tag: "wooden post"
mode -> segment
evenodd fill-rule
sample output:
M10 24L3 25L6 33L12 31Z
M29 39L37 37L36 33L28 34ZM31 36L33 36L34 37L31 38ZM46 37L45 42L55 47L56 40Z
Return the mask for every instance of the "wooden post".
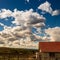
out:
M8 60L10 60L10 52L8 55Z
M18 56L18 60L19 60L19 54L16 56Z

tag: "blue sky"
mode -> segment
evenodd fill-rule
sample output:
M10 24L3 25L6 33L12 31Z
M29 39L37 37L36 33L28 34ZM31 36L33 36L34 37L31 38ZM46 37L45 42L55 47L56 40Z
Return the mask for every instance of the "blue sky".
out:
M34 49L34 48L38 48L38 42L43 41L60 41L60 0L0 0L0 37L1 41L0 42L0 46L2 46L13 47L11 46L18 48L16 47L21 48L19 47L23 48L21 47L26 48L24 47L28 48L27 47L29 48L30 47ZM2 43L3 41L3 45Z
M8 9L12 10L12 11L16 8L19 10L28 10L32 8L35 12L36 11L38 6L46 1L46 0L30 0L28 3L26 0L17 0L19 1L15 0L0 0L0 9L5 9L3 8ZM46 22L45 20L46 27L51 27L60 26L60 15L54 16L52 16L48 13L44 15L46 18ZM51 3L51 8L52 6L53 10L60 9L60 0L47 0L48 2ZM11 20L7 21L3 21L4 24L10 25L11 23L12 22L8 22ZM2 29L0 26L0 31ZM40 13L40 10L37 11ZM1 20L0 22L2 22Z

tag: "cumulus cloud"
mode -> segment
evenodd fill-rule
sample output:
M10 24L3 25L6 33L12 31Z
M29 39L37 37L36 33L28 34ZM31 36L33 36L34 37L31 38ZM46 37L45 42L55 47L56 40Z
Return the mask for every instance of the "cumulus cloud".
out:
M21 25L22 26L26 26L24 27L31 25L29 26L33 25L35 26L36 25L36 24L41 22L44 23L45 17L44 17L38 13L33 11L33 9L22 11L18 11L20 10L14 9L13 13L11 10L7 9L8 10L4 9L1 9L0 12L0 19L4 19L5 17L5 21L7 17L12 17L16 19L13 21L12 20L12 24ZM41 27L41 24L40 25ZM42 25L43 25L43 24L42 23ZM35 24L35 25L34 25L34 24Z
M52 16L59 15L60 14L60 10L54 10L53 12L53 10L50 3L47 1L38 6L38 9L42 10L43 12L47 12L51 14Z
M55 27L53 28L49 28L45 30L46 34L49 35L49 40L52 41L58 41L59 43L60 39L60 27Z
M11 17L12 11L11 12L8 8L8 10L4 9L1 9L0 12L0 17L1 19L9 17Z
M32 25L42 22L44 23L45 18L41 15L36 12L33 12L33 9L29 9L31 10L26 11L28 10L24 11L22 11L14 10L13 16L15 19L16 20L11 23L15 23L17 25L29 26L30 24L30 27L32 23Z
M2 46L2 47L11 47L11 48L22 48L22 47L25 48L26 47L26 48L34 48L37 49L38 47L37 43L35 43L34 41L32 41L30 35L27 30L22 30L19 28L20 26L19 27L9 28L9 27L6 28L4 30L0 32L0 40L1 42L0 42L0 46ZM28 35L25 34L28 34ZM29 35L29 36L28 35Z
M42 9L40 10L45 11L51 14L52 12L51 4L47 1L45 2L38 7L38 9Z
M60 14L60 10L55 10L54 12L53 10L52 16L57 15L59 15Z
M33 48L37 49L38 47L38 43L34 41L38 39L39 41L38 37L34 36L32 33L32 27L40 28L44 26L45 26L44 21L45 21L45 17L44 17L38 13L33 11L33 9L22 11L18 11L20 10L14 9L13 13L12 11L8 9L9 10L3 9L2 9L0 13L0 18L2 19L6 19L8 17L13 17L14 19L14 21L11 21L13 22L11 23L16 25L12 27L11 25L10 27L5 25L1 23L0 24L0 25L4 26L4 30L0 31L0 38L1 42L0 45L2 46L3 44L3 47L10 47L13 48L11 47L19 48L23 48L21 47L28 48Z
M8 9L9 10L3 9L2 9L0 13L1 13L0 16L1 19L4 19L8 17L13 17L14 19L14 21L11 21L13 22L11 23L16 25L12 27L11 25L10 27L5 25L2 23L0 23L0 26L3 26L4 28L4 30L0 31L0 46L3 47L9 47L14 48L12 47L17 48L31 48L38 49L38 42L35 41L38 41L42 42L51 41L60 41L60 27L50 28L46 29L44 33L46 35L42 36L37 35L37 32L41 34L42 32L41 31L41 27L44 27L45 25L44 20L45 22L45 17L44 17L38 13L33 11L33 9L22 11L18 11L20 10L14 9L13 13L12 11ZM34 35L32 32L32 27L34 27L38 30L37 31ZM59 13L56 9L54 12L53 10L53 15L59 15L56 13ZM51 10L49 13L51 13L52 9L50 6L50 4L49 6ZM50 3L46 4L48 5ZM49 10L48 8L47 10Z

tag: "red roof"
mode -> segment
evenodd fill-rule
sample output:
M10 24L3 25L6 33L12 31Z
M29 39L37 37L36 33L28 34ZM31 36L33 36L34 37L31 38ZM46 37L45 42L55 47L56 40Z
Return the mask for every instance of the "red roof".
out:
M40 52L60 52L60 42L39 42L39 48Z

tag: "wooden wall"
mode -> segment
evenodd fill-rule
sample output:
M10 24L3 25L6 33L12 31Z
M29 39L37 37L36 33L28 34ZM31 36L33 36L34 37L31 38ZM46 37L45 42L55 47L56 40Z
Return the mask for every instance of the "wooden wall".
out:
M50 53L39 53L39 60L60 60L60 53L54 52L56 53L51 52L53 53L48 52Z

